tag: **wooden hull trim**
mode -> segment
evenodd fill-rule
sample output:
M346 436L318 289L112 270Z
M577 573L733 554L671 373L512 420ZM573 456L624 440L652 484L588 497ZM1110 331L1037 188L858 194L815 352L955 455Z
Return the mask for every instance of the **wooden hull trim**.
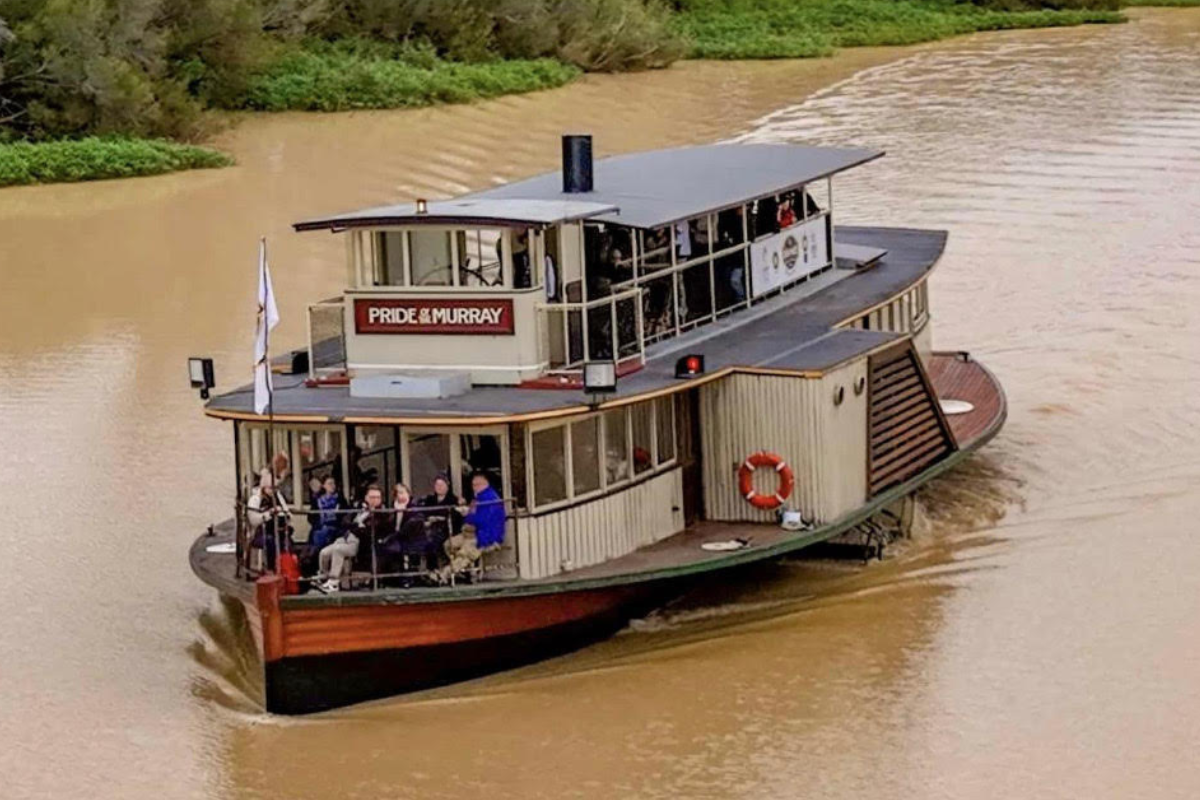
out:
M264 664L265 692L264 705L268 712L282 714L306 714L454 683L534 663L581 648L611 636L632 618L649 612L686 588L682 585L616 588L600 593L589 612L581 616L477 638L437 641L379 648L290 654ZM555 598L540 598L524 601L544 607L555 602ZM491 621L495 614L484 611L480 623ZM526 610L535 621L540 616L534 607Z

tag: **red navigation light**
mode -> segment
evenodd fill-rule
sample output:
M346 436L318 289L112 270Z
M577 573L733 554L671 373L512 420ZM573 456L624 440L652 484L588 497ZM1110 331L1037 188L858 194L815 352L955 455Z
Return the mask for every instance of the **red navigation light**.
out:
M685 378L692 377L705 373L704 355L693 354L684 356L679 359L676 364L675 375L678 378Z

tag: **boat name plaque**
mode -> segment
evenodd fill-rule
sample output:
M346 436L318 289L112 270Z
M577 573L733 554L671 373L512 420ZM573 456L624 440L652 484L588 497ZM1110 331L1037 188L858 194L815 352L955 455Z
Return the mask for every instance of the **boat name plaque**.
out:
M354 305L356 334L493 334L510 335L514 333L512 299L437 299L357 298Z

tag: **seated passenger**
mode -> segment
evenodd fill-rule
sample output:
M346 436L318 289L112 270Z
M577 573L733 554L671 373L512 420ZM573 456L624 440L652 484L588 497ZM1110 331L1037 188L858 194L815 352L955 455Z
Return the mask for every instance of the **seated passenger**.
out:
M419 562L428 548L428 542L425 531L425 520L405 483L396 483L393 489L391 511L387 524L387 529L379 543L379 552L381 563L381 572L395 572L399 568L406 572L412 565L408 561Z
M316 524L313 528L309 541L310 545L320 551L335 538L343 526L344 515L337 513L349 507L338 490L335 478L329 476L324 479L321 492L316 498L314 505L316 511Z
M462 533L450 537L444 544L449 563L435 575L441 583L449 583L453 576L469 568L477 562L483 553L499 549L504 540L506 515L504 504L484 473L476 472L472 477L473 500L469 507L462 508L464 525Z
M285 501L275 490L275 481L270 469L263 469L259 479L259 483L247 503L247 519L253 532L250 542L250 547L262 549L265 555L267 571L274 572L276 568L277 554L280 543L284 551L290 551L291 543L290 512Z
M478 548L483 551L499 547L504 540L506 515L504 503L484 472L478 470L472 477L472 487L474 498L463 516L464 533L468 524L473 530Z
M382 493L378 486L371 485L367 490L362 510L355 518L352 526L341 531L335 540L320 550L318 579L321 583L320 588L327 592L335 592L341 588L341 577L347 561L357 557L361 537L369 539L383 520Z
M778 225L781 230L794 225L797 221L796 213L792 206L792 200L786 197L780 204L778 210Z
M451 489L448 475L440 474L434 479L432 492L424 497L421 503L432 537L436 539L436 545L439 549L448 537L458 532L461 527L461 516L456 509L460 501Z

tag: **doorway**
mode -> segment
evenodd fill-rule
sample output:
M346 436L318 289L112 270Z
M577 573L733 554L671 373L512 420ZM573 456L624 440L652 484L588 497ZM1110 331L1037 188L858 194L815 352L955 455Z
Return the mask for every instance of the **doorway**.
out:
M699 389L691 389L676 394L676 418L678 449L677 458L681 468L684 522L689 527L704 517L702 452L700 421Z

